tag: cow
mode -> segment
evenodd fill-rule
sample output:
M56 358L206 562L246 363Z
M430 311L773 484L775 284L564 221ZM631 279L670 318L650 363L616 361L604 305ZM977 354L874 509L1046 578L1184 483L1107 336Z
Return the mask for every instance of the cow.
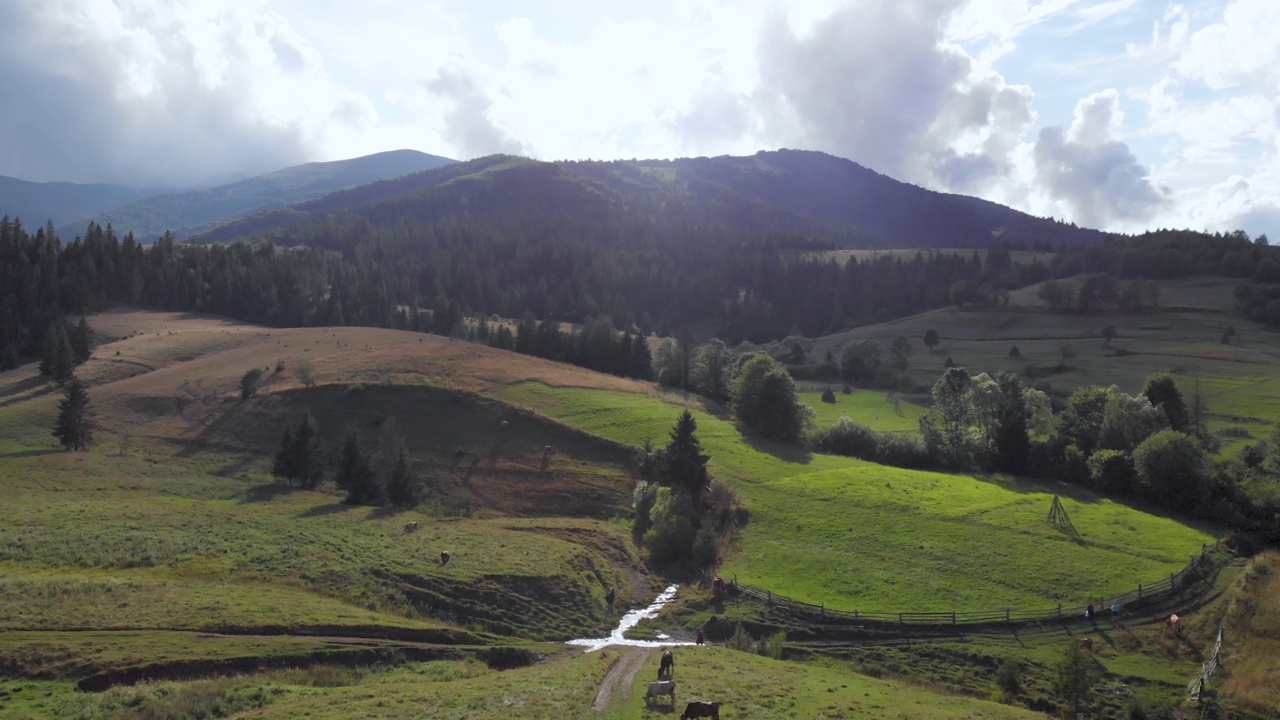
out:
M500 420L500 428L505 430L509 427L510 423L506 420L502 420L501 422Z
M1169 618L1165 622L1166 626L1176 635L1181 634L1182 624L1182 619L1176 614L1171 614Z
M722 596L726 587L726 583L722 577L715 577L712 582L713 595L718 598Z
M692 718L712 718L712 720L719 720L719 716L718 711L722 703L718 702L689 702L686 707L683 714L681 716L681 720L688 720Z
M415 532L418 528L419 523L416 521L407 522L404 526L403 531L406 534L410 533Z
M652 682L648 688L645 697L646 706L649 706L652 700L663 695L669 695L671 698L671 705L674 710L676 702L676 683L671 680Z
M451 553L448 551L442 551L440 554L440 561L442 566L447 565L451 558Z
M1085 637L1081 639L1081 644L1084 649L1090 652L1092 652L1094 648L1094 643L1092 638Z
M671 677L673 673L674 665L674 655L672 651L668 649L663 652L658 673L658 678Z

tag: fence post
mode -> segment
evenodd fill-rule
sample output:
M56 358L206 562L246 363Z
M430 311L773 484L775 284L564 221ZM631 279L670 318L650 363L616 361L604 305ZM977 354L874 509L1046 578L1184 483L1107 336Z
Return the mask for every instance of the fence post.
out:
M1006 608L1006 622L1010 622L1011 618L1011 613L1010 609Z
M957 624L956 616L956 612L953 610L951 614L952 614L952 619L953 625Z
M767 590L767 604L771 606L772 604L772 594L770 590Z
M823 620L825 623L825 604L823 603L824 604L820 604L820 613Z
M1142 599L1143 590L1141 584L1139 584L1138 587L1138 600Z
M854 615L855 620L858 620L859 618L859 611L856 609L855 608Z
M1062 617L1062 604L1060 603L1059 602L1057 614L1059 619Z
M903 624L903 613L900 612L899 615L899 623L900 625Z

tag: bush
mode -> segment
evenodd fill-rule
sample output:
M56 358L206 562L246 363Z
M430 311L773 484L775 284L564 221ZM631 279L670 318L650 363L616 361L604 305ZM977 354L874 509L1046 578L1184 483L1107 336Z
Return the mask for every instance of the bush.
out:
M782 660L785 648L786 636L785 631L779 631L768 638L766 652L764 653L766 656L776 660Z
M944 360L944 368L950 369L956 367L955 361L949 356Z
M925 444L915 437L890 433L878 433L854 422L849 417L843 417L827 430L816 432L811 438L811 447L818 452L853 457L885 465L914 469L930 469L936 467L936 460Z
M1000 665L997 671L997 683L1001 690L1009 696L1017 696L1021 691L1021 679L1022 669L1020 664L1015 658L1006 658Z
M825 403L834 404L836 403L836 398L834 393L832 389L828 385L825 389L821 397L821 401Z
M726 647L746 652L751 652L753 648L755 641L746 631L740 623L736 627L734 633L730 636L726 642Z
M275 372L278 373L285 371L285 363L282 359L278 359L278 360L275 366Z
M659 487L656 492L653 506L650 512L652 525L643 537L644 544L654 562L663 563L671 562L687 557L695 537L695 531L692 519L694 513L692 503L688 493L678 488Z
M1020 358L1021 354L1017 345L1012 345L1009 351L1009 357Z
M245 373L240 380L240 392L242 400L246 400L254 396L258 387L264 371L259 368L253 368Z

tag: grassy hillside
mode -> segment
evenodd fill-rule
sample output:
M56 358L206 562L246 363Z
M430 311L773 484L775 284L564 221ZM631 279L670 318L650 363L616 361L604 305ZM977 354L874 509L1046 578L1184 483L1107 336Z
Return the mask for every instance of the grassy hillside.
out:
M565 656L500 674L479 661L475 647L601 633L617 619L603 598L607 587L618 587L618 609L652 594L626 524L633 448L649 437L662 444L680 409L692 408L715 476L733 484L752 513L721 573L813 603L880 611L1069 605L1177 570L1211 533L1062 486L899 470L757 442L700 399L637 382L439 337L364 328L269 330L209 317L118 310L91 319L105 341L81 370L97 412L100 442L90 454L60 453L48 435L57 398L29 366L0 375L0 486L7 488L6 519L0 530L0 694L21 717L117 717L127 708L219 707L243 717L398 716L428 706L437 717L586 717L616 653ZM724 697L735 717L1023 717L1022 711L823 668L710 649L681 665L682 699ZM285 422L306 408L332 442L350 424L372 440L387 416L395 416L430 494L422 507L407 513L342 505L334 493L288 489L264 472ZM889 429L909 430L879 393L855 393L829 409ZM638 687L653 673L647 664L605 708L605 717L642 716ZM91 694L73 693L73 682L169 674L184 678ZM1052 493L1060 494L1085 542L1074 543L1044 522ZM254 367L267 369L257 398L239 400L238 380ZM317 387L306 388L300 378L307 363ZM421 523L417 533L402 532L409 519Z
M913 382L929 386L942 374L947 357L975 372L1005 371L1021 374L1028 383L1047 383L1060 398L1082 385L1116 385L1126 392L1139 393L1150 374L1169 373L1177 380L1184 396L1190 401L1197 381L1209 411L1209 427L1224 439L1224 454L1234 454L1243 443L1265 436L1280 418L1280 382L1274 380L1280 367L1280 335L1235 314L1232 292L1238 281L1216 276L1161 282L1159 308L1132 314L1080 314L1050 312L1034 286L1013 293L1007 308L949 308L827 336L816 341L812 357L830 350L838 357L843 344L874 338L885 346L897 336L909 338L914 348L909 370ZM921 342L927 329L937 331L942 343L930 351ZM1101 329L1112 324L1119 335L1107 345L1101 335ZM1238 332L1231 345L1221 343L1221 337L1230 325ZM1063 360L1064 344L1073 356ZM1009 356L1015 344L1021 357Z
M778 593L838 608L883 611L1042 608L1127 589L1146 578L1155 579L1181 568L1203 542L1213 542L1209 532L1149 515L1068 485L901 470L764 443L745 442L738 428L727 420L695 409L699 436L710 457L711 474L731 482L751 510L751 519L722 572ZM648 437L663 442L679 410L680 399L639 393L554 387L532 381L494 389L491 394L635 446ZM1085 542L1079 545L1044 522L1054 493L1058 493Z

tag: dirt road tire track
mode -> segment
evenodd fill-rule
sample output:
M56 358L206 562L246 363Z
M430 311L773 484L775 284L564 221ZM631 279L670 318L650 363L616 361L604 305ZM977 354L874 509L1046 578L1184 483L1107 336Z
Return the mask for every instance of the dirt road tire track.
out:
M605 712L613 703L615 694L623 700L627 699L632 683L639 670L644 666L653 650L647 649L635 649L628 651L619 651L624 653L614 664L601 682L593 707L596 712Z

